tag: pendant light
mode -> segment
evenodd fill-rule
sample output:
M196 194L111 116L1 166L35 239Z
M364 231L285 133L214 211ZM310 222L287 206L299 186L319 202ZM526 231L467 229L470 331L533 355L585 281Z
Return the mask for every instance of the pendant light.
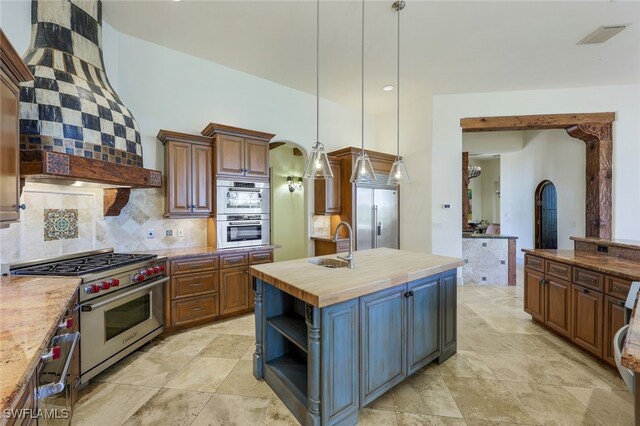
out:
M370 160L364 148L364 121L365 117L364 100L364 53L365 31L365 0L362 0L362 18L361 53L361 101L362 105L361 126L362 137L361 146L361 151L357 158L352 171L350 181L354 183L365 183L375 181L375 174Z
M397 156L392 166L387 183L387 184L396 186L403 183L410 184L410 180L403 157L400 156L400 12L405 6L405 2L401 0L394 3L392 7L397 13L397 82L396 86L397 104Z
M318 178L323 179L333 178L333 174L329 162L324 146L320 141L319 134L320 118L319 73L320 30L320 1L316 0L316 16L317 20L316 25L316 87L317 91L316 96L316 110L317 128L316 141L312 148L312 151L305 166L304 177L308 179Z

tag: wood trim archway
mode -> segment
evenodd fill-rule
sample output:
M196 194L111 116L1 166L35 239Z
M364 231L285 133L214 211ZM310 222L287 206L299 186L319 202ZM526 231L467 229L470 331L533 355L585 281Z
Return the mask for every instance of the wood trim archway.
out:
M604 112L600 113L528 115L520 116L479 117L460 119L460 125L463 132L563 129L572 137L582 140L586 146L586 163L585 236L590 237L607 239L611 238L612 228L612 125L615 120L615 112Z

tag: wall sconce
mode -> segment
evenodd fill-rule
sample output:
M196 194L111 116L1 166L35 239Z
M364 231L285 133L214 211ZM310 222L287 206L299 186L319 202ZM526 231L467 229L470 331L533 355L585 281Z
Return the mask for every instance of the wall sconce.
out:
M297 190L301 191L303 188L303 178L301 177L297 178L297 180L294 184L294 177L290 176L288 178L287 176L287 181L290 193L291 192L295 192L293 191Z

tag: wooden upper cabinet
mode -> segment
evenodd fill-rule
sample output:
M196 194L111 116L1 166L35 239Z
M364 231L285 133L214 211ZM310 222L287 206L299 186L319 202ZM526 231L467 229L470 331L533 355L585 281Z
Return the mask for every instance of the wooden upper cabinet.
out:
M210 217L213 213L213 147L211 138L162 130L156 136L163 144L165 148L165 217Z
M239 137L229 136L223 135L216 139L216 145L217 167L216 174L219 175L244 176L245 153L244 144L244 139Z
M213 146L192 145L191 149L192 171L191 169L192 185L192 211L195 213L211 214L213 210L212 206L213 178Z
M1 53L0 70L0 100L1 104L0 113L0 228L8 227L10 223L17 222L20 217L20 178L19 121L19 83L32 80L33 77L19 56L2 31L0 29L0 49Z
M269 143L275 135L267 133L233 127L215 123L211 123L201 132L203 136L212 137L214 141L216 160L216 176L232 178L249 178L253 181L269 181Z
M244 145L245 153L245 175L248 176L268 179L269 175L269 143L259 140L245 139Z
M314 214L337 214L341 213L341 192L342 170L342 165L340 159L330 158L329 159L330 166L333 174L333 178L327 179L316 179L314 183Z

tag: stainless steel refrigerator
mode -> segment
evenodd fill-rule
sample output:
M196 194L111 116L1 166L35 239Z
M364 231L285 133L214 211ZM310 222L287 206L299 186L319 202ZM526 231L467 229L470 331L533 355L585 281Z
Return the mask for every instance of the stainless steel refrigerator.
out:
M363 250L382 247L393 248L399 248L398 196L397 188L380 185L358 185L356 191L357 206L356 215L356 222L357 250Z

